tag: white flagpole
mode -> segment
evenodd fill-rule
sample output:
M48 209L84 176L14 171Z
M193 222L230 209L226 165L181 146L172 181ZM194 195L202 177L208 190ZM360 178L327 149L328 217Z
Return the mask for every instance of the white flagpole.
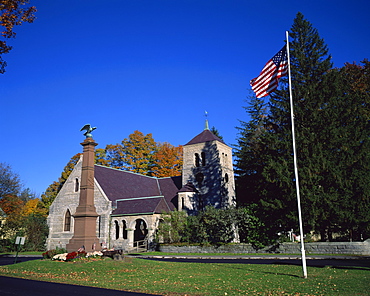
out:
M306 258L304 244L304 239L302 219L300 198L299 183L297 164L296 150L295 137L294 118L292 93L291 82L290 58L289 45L289 34L287 30L286 32L287 51L288 67L289 90L290 99L291 115L292 134L293 150L294 166L296 185L297 202L298 208L299 224L300 232L301 252L303 272L303 278L307 278Z

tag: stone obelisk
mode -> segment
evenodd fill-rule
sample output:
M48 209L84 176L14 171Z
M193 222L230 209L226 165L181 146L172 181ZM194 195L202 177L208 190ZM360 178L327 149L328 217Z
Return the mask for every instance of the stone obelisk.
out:
M80 191L79 204L74 215L74 235L66 246L68 252L76 251L83 247L88 252L101 249L99 241L96 235L97 219L98 215L94 203L94 170L95 148L98 144L93 139L90 132L96 128L90 128L90 125L85 125L82 129L88 130L85 134L86 138L82 144L83 148L83 152L82 169Z

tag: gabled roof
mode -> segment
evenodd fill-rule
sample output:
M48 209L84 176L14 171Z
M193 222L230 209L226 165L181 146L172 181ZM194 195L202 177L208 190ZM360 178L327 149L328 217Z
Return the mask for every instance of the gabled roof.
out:
M98 165L95 165L95 178L109 200L111 200L116 208L112 214L117 215L149 214L167 212L175 209L177 193L181 186L181 177L157 178L111 168Z
M185 146L188 145L194 144L207 142L212 141L221 141L219 142L224 143L222 140L212 133L209 129L205 129L199 134L186 144Z

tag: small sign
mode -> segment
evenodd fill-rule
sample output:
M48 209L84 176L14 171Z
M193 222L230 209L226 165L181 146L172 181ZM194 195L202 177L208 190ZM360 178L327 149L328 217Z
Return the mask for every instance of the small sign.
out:
M24 245L25 241L25 237L16 237L16 239L15 244L20 245Z

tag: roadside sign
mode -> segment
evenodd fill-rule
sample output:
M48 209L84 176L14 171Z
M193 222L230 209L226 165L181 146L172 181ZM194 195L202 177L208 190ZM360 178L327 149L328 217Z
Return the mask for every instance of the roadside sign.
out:
M20 245L24 245L25 241L25 237L16 237L16 239L15 244Z

